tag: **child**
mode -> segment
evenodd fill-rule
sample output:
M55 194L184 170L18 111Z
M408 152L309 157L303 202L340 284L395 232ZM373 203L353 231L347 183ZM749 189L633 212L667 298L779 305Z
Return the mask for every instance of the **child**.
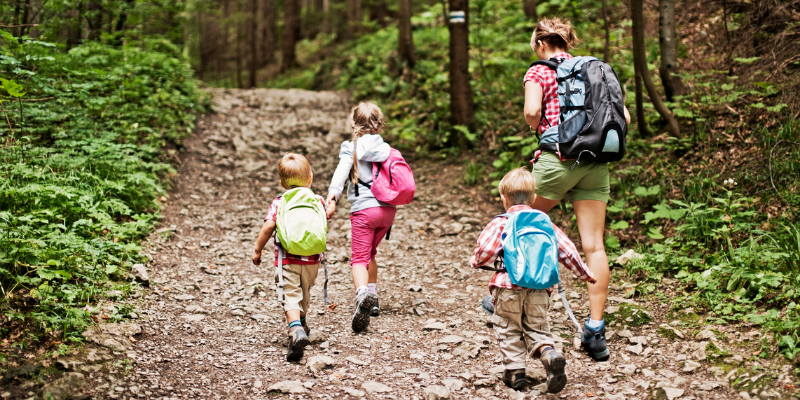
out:
M525 371L527 350L540 359L547 373L547 391L553 393L561 391L566 383L564 355L554 349L554 342L551 335L547 315L550 305L550 290L537 290L520 287L512 284L508 273L502 270L495 273L488 284L494 306L494 313L491 320L504 358L505 369L504 380L507 385L517 390L523 390L526 385ZM506 174L501 181L499 188L504 207L508 214L530 209L535 197L536 182L532 174L523 168L517 168ZM481 233L478 239L478 246L470 260L470 267L475 268L492 264L498 258L503 246L501 238L507 218L501 216L492 220ZM582 280L594 283L595 279L592 273L582 261L574 245L562 231L554 225L557 239L559 261L571 270Z
M282 303L285 311L288 325L288 346L287 361L296 361L302 359L304 348L310 343L307 335L310 331L306 322L306 318L310 299L310 289L314 284L317 277L321 259L320 254L308 256L299 256L283 251L283 266L282 274L284 282L284 299ZM299 154L288 153L279 161L278 172L281 186L288 190L300 187L310 188L313 180L313 174L309 163L305 157ZM255 265L261 265L262 250L275 230L281 202L281 195L272 202L258 237L252 260ZM276 236L275 243L275 266L278 267L279 244ZM324 198L316 195L324 207ZM276 283L278 278L276 269Z
M395 206L378 201L370 190L372 179L373 163L386 161L392 148L383 140L379 133L384 126L383 114L378 106L371 102L362 102L353 108L349 120L353 133L352 141L344 141L341 145L339 156L339 163L335 171L328 192L327 203L328 217L332 215L345 184L349 180L347 196L351 204L351 268L356 293L351 325L354 332L360 332L368 328L370 316L379 316L376 255L378 246L393 224L396 211Z

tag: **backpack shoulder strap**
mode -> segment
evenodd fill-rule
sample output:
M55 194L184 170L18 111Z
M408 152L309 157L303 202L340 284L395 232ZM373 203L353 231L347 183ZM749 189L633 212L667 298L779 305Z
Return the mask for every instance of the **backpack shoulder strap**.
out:
M531 64L530 63L529 69L534 66L539 65L543 65L555 71L558 67L559 62L551 60L540 60L536 61Z

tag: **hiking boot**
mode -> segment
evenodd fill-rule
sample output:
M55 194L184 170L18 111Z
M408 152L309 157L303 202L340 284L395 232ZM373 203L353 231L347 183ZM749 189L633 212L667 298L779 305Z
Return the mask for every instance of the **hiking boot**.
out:
M355 297L355 305L352 318L352 330L355 332L361 332L368 328L371 311L377 300L377 296L366 291L365 291Z
M540 359L545 369L547 377L547 393L558 393L565 387L567 380L564 370L566 364L565 357L559 351L552 349L543 353Z
M377 297L376 297L374 306L372 307L370 315L373 317L375 317L380 316L379 301Z
M609 351L606 344L605 331L605 322L603 319L602 322L601 327L597 329L593 329L588 326L588 321L585 323L583 335L581 341L582 346L593 360L598 361L607 361L609 358Z
M494 314L494 306L491 295L487 295L482 299L481 303L481 307L485 313L486 312L490 316Z
M308 337L302 326L298 327L296 326L289 329L288 337L289 337L287 357L287 361L297 361L303 358L304 348L310 344Z
M518 391L524 391L527 385L525 369L517 369L515 370L505 370L503 380L506 385L511 388Z

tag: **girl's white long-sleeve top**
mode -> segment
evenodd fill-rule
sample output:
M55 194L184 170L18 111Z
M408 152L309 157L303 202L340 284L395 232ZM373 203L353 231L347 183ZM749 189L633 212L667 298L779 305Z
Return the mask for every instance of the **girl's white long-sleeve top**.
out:
M374 134L366 134L357 139L357 150L359 179L366 184L372 184L373 162L383 162L389 157L391 148L389 144L385 143L380 135ZM348 181L353 163L353 141L344 141L341 145L339 156L339 162L335 171L328 191L329 195L333 194L337 201ZM351 213L373 207L387 206L391 205L378 201L366 186L359 184L359 196L355 197L355 185L350 181L347 190L347 197L351 204Z

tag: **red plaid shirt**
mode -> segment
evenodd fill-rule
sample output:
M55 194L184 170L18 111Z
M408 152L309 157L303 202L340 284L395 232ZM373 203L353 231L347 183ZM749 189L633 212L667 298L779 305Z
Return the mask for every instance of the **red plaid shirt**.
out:
M321 256L320 254L309 256L304 256L294 255L284 251L283 258L283 264L308 265L316 264L321 262ZM276 222L277 218L278 208L281 202L281 195L272 202L267 214L264 219L264 221L270 220ZM275 259L274 266L278 267L278 258L279 248L277 235L276 231L274 239L274 243ZM326 208L325 200L322 196L317 196L322 203L324 208Z
M536 82L542 89L544 95L542 100L544 113L545 118L541 118L537 129L540 134L544 133L550 126L548 122L553 126L557 126L559 122L559 103L557 91L558 85L556 80L557 76L556 72L543 65L537 65L528 69L524 77L523 88L528 81ZM571 54L565 53L558 53L552 57L566 60L572 58Z
M503 217L496 217L488 224L481 233L478 239L478 246L470 260L470 267L475 268L492 264L497 258L503 247L501 237L507 218ZM574 244L557 226L553 225L558 246L558 260L575 274L580 280L587 281L594 276L582 260ZM489 291L496 287L508 289L522 289L512 283L507 272L495 272L489 283ZM508 209L508 213L533 209L528 205L514 205Z

